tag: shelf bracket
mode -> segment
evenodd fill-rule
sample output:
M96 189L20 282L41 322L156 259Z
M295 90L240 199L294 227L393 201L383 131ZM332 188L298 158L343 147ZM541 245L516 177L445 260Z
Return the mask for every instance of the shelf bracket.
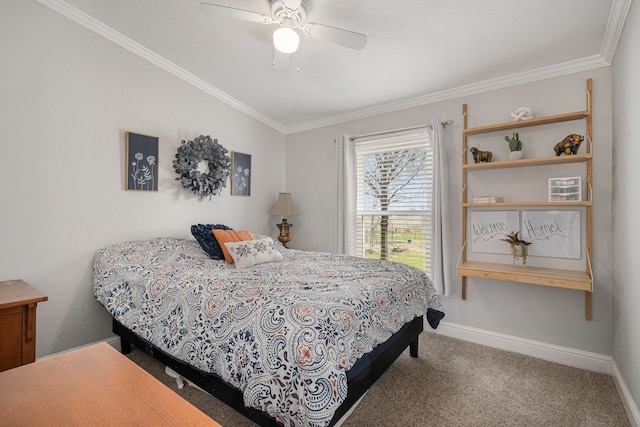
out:
M591 290L585 292L585 319L590 321L592 317L592 303L593 281L593 273L591 259L591 254L588 248L587 249L586 254L589 271L589 273L591 280Z
M586 253L587 257L587 261L589 270L589 274L591 279L591 288L590 292L594 291L593 290L593 273L591 261L591 254L588 248L587 249Z
M467 242L466 238L464 241L461 249L456 263L456 267L459 267L461 264L461 259L463 255L466 248ZM462 279L461 298L462 300L466 300L466 276L462 276L461 281Z
M457 258L456 266L458 267L460 266L460 262L464 251L466 247L467 241L465 240L459 253L458 260Z

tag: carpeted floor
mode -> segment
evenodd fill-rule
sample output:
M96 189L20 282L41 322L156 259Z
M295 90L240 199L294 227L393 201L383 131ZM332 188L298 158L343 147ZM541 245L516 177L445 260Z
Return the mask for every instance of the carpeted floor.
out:
M630 425L611 376L564 366L526 356L426 332L420 335L420 358L411 358L407 350L373 386L353 413L344 423L343 427L384 426L573 426L587 427L594 426L621 427ZM255 424L212 397L193 387L177 389L175 380L165 375L163 366L140 350L134 349L129 356L132 360L225 427L255 426Z

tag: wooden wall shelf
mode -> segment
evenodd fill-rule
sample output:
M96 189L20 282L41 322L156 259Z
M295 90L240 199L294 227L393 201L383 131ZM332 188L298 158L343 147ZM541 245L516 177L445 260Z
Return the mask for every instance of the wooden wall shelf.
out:
M471 128L467 128L467 105L463 104L462 166L462 251L458 268L458 275L462 276L462 298L466 300L466 278L471 277L531 284L585 291L585 319L591 320L591 300L593 289L593 281L591 269L592 237L592 198L591 189L587 193L587 201L534 201L487 203L470 203L467 198L467 173L488 170L552 165L559 166L571 163L585 163L587 184L592 187L592 80L588 79L586 83L587 90L586 99L586 110L513 122L495 124ZM532 206L575 207L584 207L586 216L585 271L580 271L516 266L471 261L467 261L467 209L475 207L534 207ZM467 163L468 147L467 138L473 135L538 126L586 119L585 154L535 158L484 163Z
M583 271L576 271L530 267L524 267L501 264L474 262L466 262L458 266L458 274L463 276L499 280L564 288L591 292L593 286L591 276Z
M555 201L551 202L511 202L489 203L474 203L472 202L462 203L462 207L510 207L547 206L565 207L574 206L591 206L593 202L589 201Z
M587 118L590 114L591 109L589 107L588 110L543 117L526 120L515 121L472 128L467 128L463 130L463 135L471 135L494 132L543 125L577 120Z
M463 164L462 169L467 171L496 169L515 168L533 166L556 165L561 164L578 163L590 161L592 157L591 153L585 154L566 156L559 156L539 158L533 158L518 160L513 160L484 163L477 163Z

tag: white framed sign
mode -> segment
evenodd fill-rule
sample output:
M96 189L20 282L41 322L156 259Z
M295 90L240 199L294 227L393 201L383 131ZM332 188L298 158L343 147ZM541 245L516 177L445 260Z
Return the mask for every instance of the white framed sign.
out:
M581 244L580 211L523 211L520 237L524 240L532 242L528 249L528 255L535 256L581 259Z
M511 248L509 244L500 240L507 237L511 232L518 231L520 227L520 217L518 211L471 211L471 248L473 252L481 252L507 254L511 254Z

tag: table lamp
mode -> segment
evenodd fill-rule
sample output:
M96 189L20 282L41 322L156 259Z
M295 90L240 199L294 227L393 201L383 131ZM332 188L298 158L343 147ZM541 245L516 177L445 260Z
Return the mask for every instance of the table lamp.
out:
M286 247L291 238L290 229L293 226L287 222L286 216L296 216L300 215L299 211L296 208L292 200L291 193L279 193L279 195L275 205L269 215L276 216L282 216L282 222L276 226L278 226L280 233L277 239Z

